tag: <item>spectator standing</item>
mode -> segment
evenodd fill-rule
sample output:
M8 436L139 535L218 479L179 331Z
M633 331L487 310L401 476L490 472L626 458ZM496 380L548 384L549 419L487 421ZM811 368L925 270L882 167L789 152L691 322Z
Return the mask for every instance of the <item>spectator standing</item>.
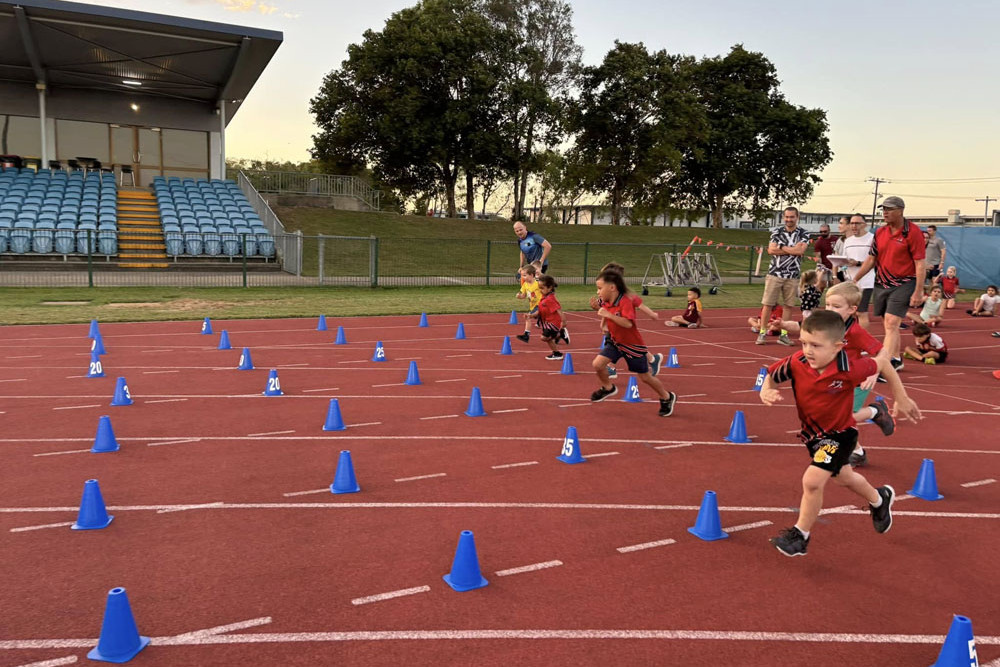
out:
M886 198L881 206L886 224L875 233L869 256L864 261L853 279L858 282L870 271L875 270L875 286L873 296L873 314L877 317L882 316L885 332L883 344L888 349L893 367L898 370L904 365L900 356L900 325L909 307L917 307L922 304L924 295L925 249L922 230L904 217L905 203L899 196L891 196Z
M809 239L808 233L798 227L799 213L796 207L786 207L783 212L783 226L772 231L767 251L771 258L762 299L760 322L769 322L772 308L780 303L787 309L795 306L801 269L802 258L806 251ZM767 343L767 332L762 330L758 335L756 345L763 345Z
M829 225L824 223L819 227L819 237L815 240L814 247L820 258L817 268L824 267L825 270L832 273L833 268L831 263L827 258L829 255L834 254L834 243L830 236L830 230Z
M851 235L850 216L842 216L838 222L838 237L834 246L834 250L833 254L839 256L843 256L844 252L845 240ZM839 282L843 282L848 278L841 266L835 271L836 281L831 280L830 283Z
M522 222L515 222L513 226L514 231L519 240L520 256L519 268L527 264L534 264L539 273L546 273L548 268L547 258L552 248L551 244L539 234L528 230Z
M928 225L927 230L927 237L925 251L926 256L925 259L927 269L926 274L926 278L932 281L941 274L947 254L946 245L945 241L937 235L937 229L936 225Z
M860 214L856 214L850 217L851 234L843 241L842 255L848 257L847 263L844 270L847 278L853 281L860 267L868 256L875 236L868 231L865 216ZM859 280L855 281L862 294L857 313L858 321L861 327L867 330L869 323L868 311L875 280L875 273L870 273Z

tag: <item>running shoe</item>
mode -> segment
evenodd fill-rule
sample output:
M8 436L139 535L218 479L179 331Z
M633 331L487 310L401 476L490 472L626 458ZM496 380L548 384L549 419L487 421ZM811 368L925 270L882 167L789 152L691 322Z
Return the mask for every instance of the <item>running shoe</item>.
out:
M676 394L672 392L668 392L669 395L667 399L660 399L660 406L658 414L662 417L667 417L672 415L676 401Z
M848 462L851 467L855 468L867 465L868 459L866 451L859 453L855 449L851 454Z
M889 436L893 434L895 426L895 422L889 410L884 401L876 401L868 406L876 409L876 415L870 420L877 425L878 425L884 435Z
M882 503L877 507L869 505L874 527L877 532L881 534L889 531L892 524L892 519L891 508L895 498L895 492L892 486L886 485L876 489L882 499Z
M651 376L657 376L660 370L664 357L662 353L655 354L652 362L650 362Z
M556 351L545 357L546 360L556 360L563 359L564 355L562 352Z
M618 393L617 386L612 385L611 389L604 389L603 387L599 387L596 391L591 394L591 402L599 402L605 400L605 399Z
M780 535L769 540L783 555L791 557L806 555L809 540L794 526L783 531Z

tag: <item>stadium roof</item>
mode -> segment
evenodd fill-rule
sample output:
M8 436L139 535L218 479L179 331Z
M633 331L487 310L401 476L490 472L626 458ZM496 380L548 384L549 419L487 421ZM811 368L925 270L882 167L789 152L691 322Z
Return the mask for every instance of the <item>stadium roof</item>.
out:
M158 97L205 103L212 108L225 99L227 120L233 116L282 42L282 32L271 31L122 9L55 0L23 0L16 2L0 0L0 82L33 84L44 83L49 90L61 88Z

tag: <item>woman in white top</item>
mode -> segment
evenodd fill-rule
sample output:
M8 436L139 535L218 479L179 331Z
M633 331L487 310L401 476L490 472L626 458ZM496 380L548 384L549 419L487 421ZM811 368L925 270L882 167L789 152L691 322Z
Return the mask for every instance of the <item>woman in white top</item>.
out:
M873 234L867 231L867 223L865 217L860 214L855 214L850 219L851 236L845 237L842 252L848 259L844 269L849 279L853 280L861 265L868 256L874 238ZM867 330L869 322L868 314L869 304L873 292L875 275L873 271L869 271L858 284L863 295L857 311L859 324Z

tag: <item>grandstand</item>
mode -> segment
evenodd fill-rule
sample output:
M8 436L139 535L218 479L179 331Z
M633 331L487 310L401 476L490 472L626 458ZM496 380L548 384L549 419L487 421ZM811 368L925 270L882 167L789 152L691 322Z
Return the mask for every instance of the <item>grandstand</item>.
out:
M48 261L67 267L84 264L117 269L203 267L213 259L271 262L282 259L274 237L285 230L248 181L225 181L225 129L280 45L282 33L184 18L54 0L0 1L0 126L0 263L4 268Z

